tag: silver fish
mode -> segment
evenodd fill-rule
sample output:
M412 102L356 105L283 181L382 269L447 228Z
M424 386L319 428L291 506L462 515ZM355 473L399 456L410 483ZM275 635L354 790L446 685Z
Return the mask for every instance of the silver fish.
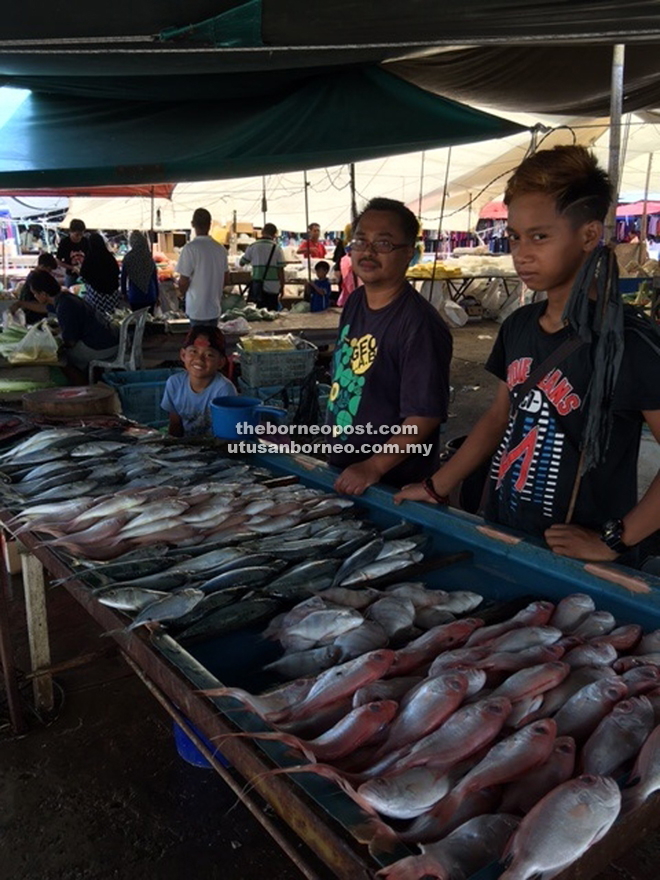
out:
M591 613L595 611L595 604L593 600L589 595L576 593L569 595L559 602L550 620L549 625L556 627L566 633L570 632L581 623L581 621Z
M482 604L484 597L471 591L454 591L447 593L443 600L435 603L437 608L442 608L455 614L460 614L469 613Z
M155 527L160 534L176 528L180 526L186 527L177 516L171 516L157 520L157 526L151 521L144 521L134 525L132 521L123 527L117 536L119 540L124 540L137 538L153 535Z
M102 604L115 609L129 611L140 611L152 604L157 600L165 598L168 594L164 592L153 590L128 587L119 587L106 590L101 594L97 596L98 601Z
M323 591L322 597L324 601L360 610L365 608L377 599L382 597L381 591L366 587L359 589L354 589L339 587L331 587Z
M623 790L622 811L628 813L640 806L653 794L660 789L660 727L656 726L642 747L630 776L631 786Z
M385 647L389 640L385 631L378 623L371 621L363 621L355 628L343 633L334 639L333 645L339 652L339 662L355 658L370 651Z
M50 500L68 500L78 498L89 494L97 487L98 483L93 480L84 480L56 487L49 490L38 496L39 503L43 503Z
M378 579L396 571L407 568L419 562L423 559L423 554L417 550L412 552L393 557L377 562L371 563L356 571L341 581L340 586L348 586L366 581Z
M621 803L620 791L612 778L584 775L561 784L547 794L525 817L507 845L503 860L507 869L499 880L530 880L541 875L551 877L570 865L607 833L619 814ZM568 815L572 821L565 821Z
M405 677L398 677L375 681L356 690L353 696L352 705L355 706L378 700L393 700L398 702L424 680L418 676L409 676Z
M382 815L399 819L413 819L423 814L448 793L451 781L445 768L415 767L396 774L372 779L360 785L357 791L358 795L365 800Z
M393 638L410 627L415 619L415 607L411 601L388 596L375 602L366 610L365 617L376 622L382 627L389 638Z
M621 677L628 689L628 696L634 696L647 693L660 686L660 669L656 666L642 666L631 669L625 672Z
M325 576L333 576L338 564L335 559L325 560L322 559L303 562L287 570L276 579L271 582L268 587L272 588L296 584L303 584L320 577Z
M109 516L114 516L140 506L144 504L144 496L141 495L137 494L123 494L113 496L104 500L100 500L92 506L87 506L77 517L75 521L72 525L76 527L86 522L96 519L100 519Z
M168 594L164 597L144 607L128 627L126 631L131 631L145 624L156 622L164 622L178 618L192 610L204 597L204 592L191 588L187 588L178 592Z
M154 524L165 519L178 517L189 508L187 502L171 499L150 502L143 507L139 508L137 515L131 518L129 525L134 528L147 524L160 528Z
M616 626L616 620L609 612L603 611L595 611L584 618L571 632L572 635L588 640L611 632Z
M644 695L619 702L610 713L600 723L585 745L582 752L582 764L584 772L602 776L614 776L625 762L635 757L654 726L654 715L652 705Z
M101 458L110 453L115 453L123 449L127 444L119 442L105 441L99 442L92 442L79 445L72 448L69 453L72 458L84 458L88 457Z
M381 537L377 537L361 546L344 560L337 572L335 576L334 585L339 585L352 574L370 563L376 560L384 545L384 541Z
M591 643L575 647L562 658L565 663L574 668L582 666L587 666L610 665L616 660L618 655L616 649L610 644L605 642L601 644Z
M503 813L527 814L547 793L572 777L574 772L576 752L576 746L574 741L571 737L565 736L556 739L550 756L544 763L526 773L522 779L509 783L506 787L500 809Z
M570 698L559 711L555 717L559 736L570 736L579 744L585 742L591 735L602 720L613 708L618 701L624 699L628 694L628 688L623 680L605 678L587 685Z
M660 628L650 633L644 634L634 652L637 655L642 655L660 653Z
M281 635L281 642L289 650L305 650L325 641L332 640L344 633L356 628L363 622L362 615L353 609L342 608L338 609L316 610L299 621L288 627Z
M264 669L274 671L287 678L297 678L303 676L315 675L332 666L340 660L340 649L332 645L327 645L322 647L290 653L277 660L266 665Z

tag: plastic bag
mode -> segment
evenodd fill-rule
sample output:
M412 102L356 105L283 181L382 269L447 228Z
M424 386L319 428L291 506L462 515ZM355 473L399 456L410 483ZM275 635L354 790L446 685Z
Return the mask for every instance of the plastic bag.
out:
M12 313L8 307L4 312L3 317L3 329L6 330L17 327L24 328L26 325L25 313L19 309L16 313Z
M250 325L244 317L238 317L220 324L220 328L223 333L242 336L250 333Z
M30 328L24 337L7 357L10 363L32 363L36 362L50 364L58 364L58 345L45 319Z
M468 316L463 308L457 303L451 300L445 301L443 309L449 324L457 327L464 326L468 320Z

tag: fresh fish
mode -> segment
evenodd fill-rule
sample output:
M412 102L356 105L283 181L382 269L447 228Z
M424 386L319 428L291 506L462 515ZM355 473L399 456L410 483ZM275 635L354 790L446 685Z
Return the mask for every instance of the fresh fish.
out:
M271 581L269 585L271 587L287 586L294 584L303 584L323 576L333 576L337 567L337 560L332 559L305 561L287 570L277 578Z
M262 522L250 522L249 527L252 531L255 531L261 534L279 533L288 529L295 525L299 522L299 516L290 515L268 518Z
M102 458L108 454L115 453L125 448L127 444L119 442L105 441L101 442L91 442L78 445L72 448L69 453L72 458Z
M21 483L20 493L23 499L29 500L44 494L48 490L61 486L73 481L81 481L86 479L92 472L92 467L75 467L64 474L60 474L38 480L24 486ZM99 480L95 473L93 478Z
M208 580L200 582L199 588L205 593L209 593L229 587L241 585L246 586L257 586L264 583L273 577L277 572L278 568L272 565L267 567L261 566L256 566L236 568L224 572Z
M68 472L76 468L78 465L68 460L53 461L31 468L25 476L20 481L21 485L47 477Z
M70 483L52 488L36 497L40 505L48 501L55 500L64 501L74 499L79 499L83 496L87 495L96 489L98 482L93 480L84 480Z
M361 610L365 608L383 595L380 591L366 587L358 589L354 589L339 587L331 587L323 591L322 596L323 600L335 604L353 608L357 610Z
M571 632L572 635L588 640L599 636L606 635L616 627L616 621L613 615L605 611L595 611L585 617Z
M175 593L171 593L143 608L128 627L126 631L131 631L143 625L156 622L160 623L175 619L187 613L205 597L201 591L190 588L186 588Z
M287 612L283 612L272 619L262 634L264 638L279 639L280 635L290 626L298 622L313 611L329 608L324 599L319 596L313 596L299 603Z
M515 652L498 652L486 657L475 664L478 668L482 668L489 673L495 673L506 672L511 673L541 664L556 661L562 658L565 650L557 644L551 645L539 645ZM489 645L481 646L487 650Z
M619 652L632 650L638 643L642 635L643 631L641 626L634 624L629 624L617 628L605 635L598 638L598 643L608 642Z
M606 834L618 816L621 804L621 793L612 778L584 775L561 784L547 794L524 818L505 849L503 860L507 869L499 880L531 880L540 876L552 877L570 865Z
M407 857L379 871L376 876L388 880L423 880L428 877L440 880L466 880L500 858L508 840L518 827L519 819L502 812L497 814L487 814L474 817L461 825L441 841L421 846L422 855Z
M650 633L644 634L634 652L637 655L660 654L660 628Z
M390 671L392 675L405 675L417 668L434 660L441 652L462 646L468 638L483 622L474 618L467 618L450 623L441 625L429 630L396 652L395 660Z
M413 819L423 814L448 793L452 781L444 768L414 767L398 774L376 778L361 784L356 793L382 815L398 819Z
M559 629L548 626L539 626L535 627L519 627L489 641L488 646L490 652L515 652L539 645L552 645L562 637L562 633Z
M418 538L413 538L399 539L387 541L383 544L381 549L376 558L377 561L388 558L415 550L419 546L426 541L425 535Z
M154 529L157 528L159 537L165 532L180 527L188 528L177 516L171 516L157 520L157 525L148 519L136 525L131 521L119 532L117 536L119 540L128 540L153 535ZM189 529L192 535L193 530Z
M285 712L282 717L276 716L272 718L273 722L296 720L314 715L318 710L353 694L356 690L384 676L391 665L394 655L393 651L386 649L380 649L329 669L317 677L305 699Z
M186 512L181 515L182 520L193 525L204 525L210 521L215 521L221 515L229 516L233 509L233 501L215 496L203 504L190 507Z
M605 678L616 679L616 674L612 668L606 667L579 667L572 670L568 677L563 680L558 686L549 691L544 693L544 699L541 709L535 714L533 721L540 717L551 717L576 693L588 684Z
M353 707L377 700L394 700L401 703L402 698L425 680L417 676L409 676L398 678L393 678L375 681L356 690L353 696Z
M175 563L165 571L174 574L179 573L192 574L214 570L226 563L233 562L242 559L245 554L243 550L232 548L224 548L217 550L209 551L190 559L186 559Z
M552 616L555 607L551 602L540 601L532 603L508 620L501 623L482 628L471 635L467 642L467 646L477 646L486 644L504 635L514 629L525 627L541 627L546 625Z
M383 539L379 536L365 544L360 546L357 550L346 558L337 571L333 585L336 586L343 583L343 581L351 575L377 559L384 545Z
M271 670L287 678L315 675L337 663L341 658L341 649L333 645L327 645L322 647L286 654L279 659L266 665L264 669Z
M622 674L634 668L650 666L660 666L660 653L637 655L630 655L622 657L615 661L612 666L616 673Z
M336 541L330 537L326 539L314 537L295 541L288 541L277 548L277 554L280 558L291 561L300 561L314 557L319 554L323 555L327 554L330 555L332 550L336 545Z
M436 607L442 608L455 614L461 614L470 613L483 603L483 597L476 593L469 591L454 591L446 594L442 602L437 602Z
M507 720L507 727L518 729L532 722L535 712L543 705L543 694L534 696L527 697L515 703L511 714Z
M67 534L59 538L51 539L47 542L48 547L65 546L72 544L79 546L93 544L103 541L117 534L125 523L125 518L121 517L111 517L88 527L81 531Z
M656 726L642 747L630 776L631 786L626 788L623 793L622 804L622 812L627 813L639 807L653 794L660 789L660 727Z
M309 581L305 583L297 583L273 586L270 582L261 587L261 592L279 599L286 602L298 602L307 598L316 593L321 593L331 585L332 581L332 576L322 576Z
M145 500L143 495L135 493L136 494L127 494L115 495L111 497L87 507L81 511L72 524L72 527L77 528L84 524L96 519L101 519L110 516L116 516L120 514L143 505Z
M147 524L158 529L161 521L179 517L189 506L186 502L171 499L152 502L139 509L138 514L130 520L129 526L133 529L140 527Z
M451 668L451 672L456 673L460 673L466 680L468 685L465 695L466 700L473 697L483 689L486 683L486 673L482 670L472 667L458 665ZM405 698L402 705L405 705Z
M395 572L409 567L419 562L423 559L423 554L417 550L412 552L393 557L377 562L373 562L356 571L340 582L340 586L348 586L366 581L375 580Z
M473 666L488 656L488 648L462 648L451 651L445 651L436 658L429 669L429 675L436 675L444 670L459 666Z
M654 726L654 713L650 702L644 695L619 702L610 713L600 723L585 745L582 751L582 766L584 772L604 776L614 776L626 762L636 756Z
M245 589L238 587L208 595L189 612L169 624L168 629L176 633L181 632L216 611L231 605L239 606L245 593Z
M59 444L76 438L83 438L85 435L77 429L55 428L40 431L39 433L30 437L14 446L6 452L0 455L0 461L12 461L28 453L45 449L53 449L57 448Z
M526 814L549 792L573 776L575 765L576 750L575 741L569 736L558 736L554 743L552 753L545 762L527 773L523 778L507 785L500 808L501 813Z
M390 726L387 737L374 756L376 760L411 743L416 742L440 727L459 706L466 695L468 681L459 673L449 672L433 678L427 679L417 687L407 703Z
M280 604L274 599L260 597L233 603L232 605L215 610L176 635L177 641L185 642L194 639L199 639L215 637L237 629L255 625L271 617Z
M557 686L570 673L570 667L565 663L556 661L521 670L512 675L492 693L492 697L505 697L512 702L543 693Z
M660 669L655 666L640 666L627 671L621 677L628 689L628 696L631 697L647 693L655 689L660 686Z
M128 587L110 588L97 596L99 603L120 610L137 612L142 610L156 601L165 598L168 594L160 591Z
M448 767L474 754L494 740L504 725L512 707L509 699L489 697L478 702L464 706L453 713L441 727L424 737L416 743L403 755L399 756L395 754L371 768L369 772L369 776L380 775L383 770L391 767L393 771L424 765Z
M409 628L414 621L415 611L414 605L409 600L386 597L375 602L369 606L365 613L365 618L378 623L384 630L390 639Z
M334 640L341 635L360 626L363 621L362 615L354 609L341 608L331 609L315 610L301 620L288 627L282 634L280 640L287 650L303 650L313 647L318 644Z
M157 590L164 592L168 592L183 586L187 584L189 578L185 575L168 573L163 571L131 579L123 580L116 579L111 586L116 587L131 587L137 589ZM100 595L105 591L102 587L98 594Z
M407 830L399 834L400 840L406 843L415 844L425 844L438 842L470 820L483 815L493 814L498 807L501 799L501 787L496 787L466 794L461 804L448 821L436 814L441 812L443 802L441 801L425 814L412 822ZM382 835L385 843L384 850L391 849L391 832L388 840L388 834ZM378 852L379 842L377 838L374 843L370 845L370 851Z
M569 633L580 624L582 620L595 610L595 604L593 600L589 595L576 593L568 596L561 600L556 607L555 611L549 622L550 626L556 627L565 633Z
M416 610L414 625L419 628L425 630L430 630L437 626L454 621L456 619L453 613L442 608L427 606Z
M579 746L588 739L606 715L610 713L616 703L628 696L628 688L623 680L617 679L601 679L585 686L568 700L555 716L558 734L562 736L571 736Z
M238 736L248 736L262 740L280 741L302 751L310 762L319 761L323 762L336 760L349 754L370 740L386 726L394 716L398 707L395 701L381 701L366 704L353 709L332 728L313 740L303 740L291 734L283 732L238 734Z
M358 657L370 651L386 647L389 641L388 637L384 629L378 623L371 621L362 621L358 626L340 635L334 639L333 645L339 652L339 658L341 662Z
M386 593L397 598L404 598L410 600L416 609L420 610L427 607L433 607L440 603L449 596L445 591L437 590L427 590L422 582L405 582L403 583L395 584L385 588Z
M573 668L581 666L587 666L610 665L616 660L618 655L616 649L610 644L606 642L600 644L590 643L576 647L563 656L563 661Z

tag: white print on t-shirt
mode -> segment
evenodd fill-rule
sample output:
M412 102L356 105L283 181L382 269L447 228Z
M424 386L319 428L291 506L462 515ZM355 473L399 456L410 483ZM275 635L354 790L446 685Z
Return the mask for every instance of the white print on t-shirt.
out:
M511 485L507 495L512 507L517 507L519 502L528 502L542 506L544 516L552 517L562 454L565 442L565 434L559 430L547 399L535 388L525 399L517 412L513 414L502 442L493 462L490 478L495 480L495 490L500 490L506 479ZM512 449L511 444L513 430L518 419L523 419L523 437Z

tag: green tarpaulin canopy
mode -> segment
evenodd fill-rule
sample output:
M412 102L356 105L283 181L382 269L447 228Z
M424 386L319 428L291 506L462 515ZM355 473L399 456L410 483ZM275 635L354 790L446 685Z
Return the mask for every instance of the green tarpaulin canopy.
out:
M33 94L20 106L2 130L0 142L0 187L59 187L156 181L190 181L310 168L496 137L521 130L517 125L433 95L379 69L348 69L331 79L310 78L276 98L268 94L245 101L228 99L206 102L157 103L83 99Z

